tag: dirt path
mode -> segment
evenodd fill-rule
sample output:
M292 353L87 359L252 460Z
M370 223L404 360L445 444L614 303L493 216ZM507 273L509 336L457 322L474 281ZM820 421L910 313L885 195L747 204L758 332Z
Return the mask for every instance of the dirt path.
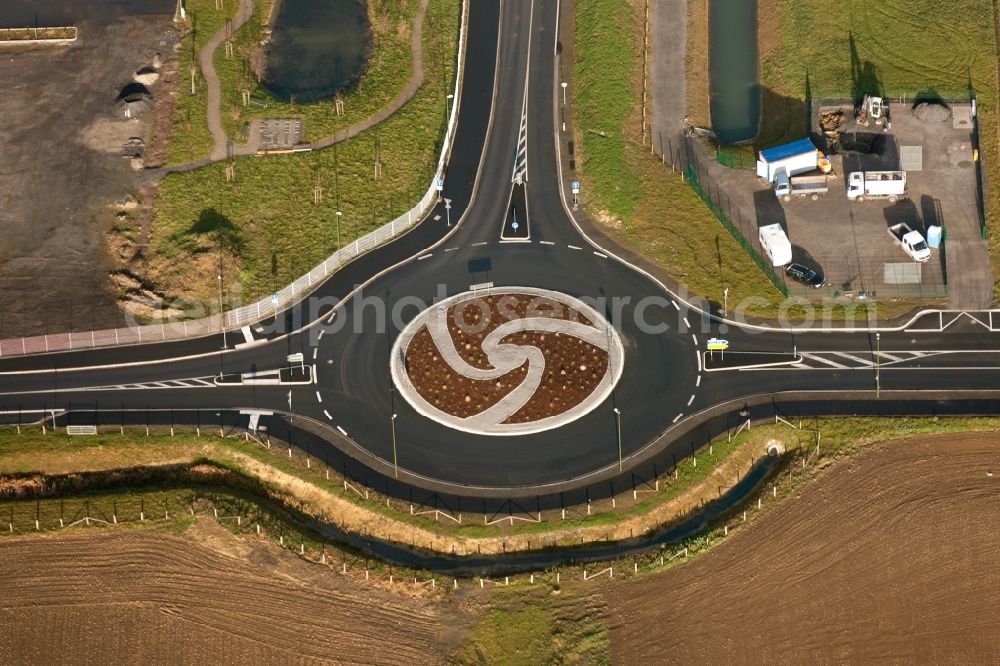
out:
M81 663L122 664L197 663L230 664L321 664L334 663L441 664L461 642L476 614L463 613L460 597L439 601L405 596L356 581L329 568L306 562L272 544L237 538L210 518L202 518L182 536L150 531L81 532L53 537L6 538L0 545L0 584L5 592L0 599L0 663Z
M651 15L651 60L649 64L651 108L651 134L653 145L660 147L658 137L671 138L681 131L681 124L686 115L685 62L687 27L687 0L661 0L650 5Z
M406 86L390 103L371 116L361 120L334 134L311 142L310 147L315 150L326 148L355 136L384 121L410 101L424 82L422 32L429 0L421 0L411 31L412 74ZM206 80L208 92L207 107L207 121L213 137L214 145L209 159L159 170L149 174L157 179L172 171L186 171L227 159L227 139L221 122L221 85L213 63L214 52L226 37L227 29L223 28L205 45L199 54L199 61ZM233 21L232 32L238 29L251 17L253 10L253 0L242 0L240 9ZM256 132L252 131L248 143L234 145L234 154L241 156L257 154Z
M253 14L254 7L253 0L241 0L240 9L232 20L231 27L225 26L216 33L201 50L199 54L199 63L207 84L207 120L210 131L213 137L213 147L209 158L214 161L219 161L227 158L226 149L227 139L222 126L220 106L221 106L221 88L219 79L215 69L213 60L215 51L228 35L234 34Z
M992 662L1000 649L1000 606L997 602L1000 514L995 510L1000 499L1000 447L996 433L964 433L890 442L837 463L790 499L701 558L660 575L617 587L609 595L613 653L618 663L747 663Z

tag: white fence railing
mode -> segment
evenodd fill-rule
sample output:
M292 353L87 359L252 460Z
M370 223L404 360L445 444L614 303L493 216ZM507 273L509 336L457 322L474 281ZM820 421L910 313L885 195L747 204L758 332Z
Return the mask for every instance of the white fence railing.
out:
M172 321L104 330L51 334L0 340L0 357L179 339L202 336L244 326L274 315L302 300L343 265L400 235L422 219L438 198L437 181L443 178L445 165L451 150L457 120L462 78L466 38L469 0L465 0L459 38L454 91L449 120L434 177L426 193L412 209L372 232L339 249L307 273L274 294L254 303L199 319Z

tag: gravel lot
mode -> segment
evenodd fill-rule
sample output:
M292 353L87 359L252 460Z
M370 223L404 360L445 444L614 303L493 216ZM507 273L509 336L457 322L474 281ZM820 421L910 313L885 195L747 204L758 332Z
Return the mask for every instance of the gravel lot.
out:
M119 93L138 68L151 64L155 53L169 54L175 39L172 27L173 0L130 0L112 3L95 0L6 0L0 10L0 26L47 25L78 25L79 41L68 47L49 47L15 51L0 50L0 117L0 223L4 233L0 239L0 337L109 327L123 320L107 287L109 264L105 256L104 234L113 216L107 205L135 190L135 173L121 156L121 144L133 135L148 139L150 120L127 121L116 118L114 104Z

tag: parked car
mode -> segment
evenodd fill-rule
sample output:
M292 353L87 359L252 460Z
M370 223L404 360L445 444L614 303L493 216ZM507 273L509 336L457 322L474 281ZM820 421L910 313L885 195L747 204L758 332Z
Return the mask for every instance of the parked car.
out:
M821 288L824 284L824 277L817 272L801 264L791 263L786 268L786 275L792 279L802 284L815 288Z

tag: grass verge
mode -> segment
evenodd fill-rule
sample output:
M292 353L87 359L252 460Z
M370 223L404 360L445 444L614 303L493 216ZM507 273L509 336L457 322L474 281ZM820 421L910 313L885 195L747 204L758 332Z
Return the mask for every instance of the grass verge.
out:
M477 623L466 643L453 658L457 664L610 664L609 630L603 614L604 601L600 595L577 590L564 595L559 587L540 585L510 589L498 588L491 598L488 611Z
M424 193L434 172L445 128L445 96L453 81L458 34L457 28L462 4L457 0L430 0L424 33L424 49L441 51L442 67L428 68L424 82L411 101L383 123L330 149L302 154L241 159L235 163L235 182L227 182L223 164L169 176L160 184L150 239L151 251L141 271L147 280L172 296L206 303L218 298L216 277L221 262L227 290L227 308L261 298L300 276L338 248L370 232L408 210ZM377 144L382 164L381 180L373 178ZM322 187L322 201L314 203L314 187ZM450 27L438 31L426 29L429 25ZM344 213L338 226L336 211Z
M644 4L638 0L577 0L574 9L574 48L573 61L575 133L587 212L613 240L651 261L692 292L718 302L727 286L730 290L730 303L743 302L754 297L767 306L751 306L748 314L774 310L782 296L690 187L653 155L643 136L642 112Z
M198 61L198 54L204 46L237 12L240 0L231 0L223 4L223 9L216 9L215 0L186 0L187 14L185 21L186 34L181 41L178 53L178 70L180 82L176 97L166 163L172 165L188 163L207 157L212 150L213 142L207 123L207 86ZM191 94L191 75L194 68L195 93Z

